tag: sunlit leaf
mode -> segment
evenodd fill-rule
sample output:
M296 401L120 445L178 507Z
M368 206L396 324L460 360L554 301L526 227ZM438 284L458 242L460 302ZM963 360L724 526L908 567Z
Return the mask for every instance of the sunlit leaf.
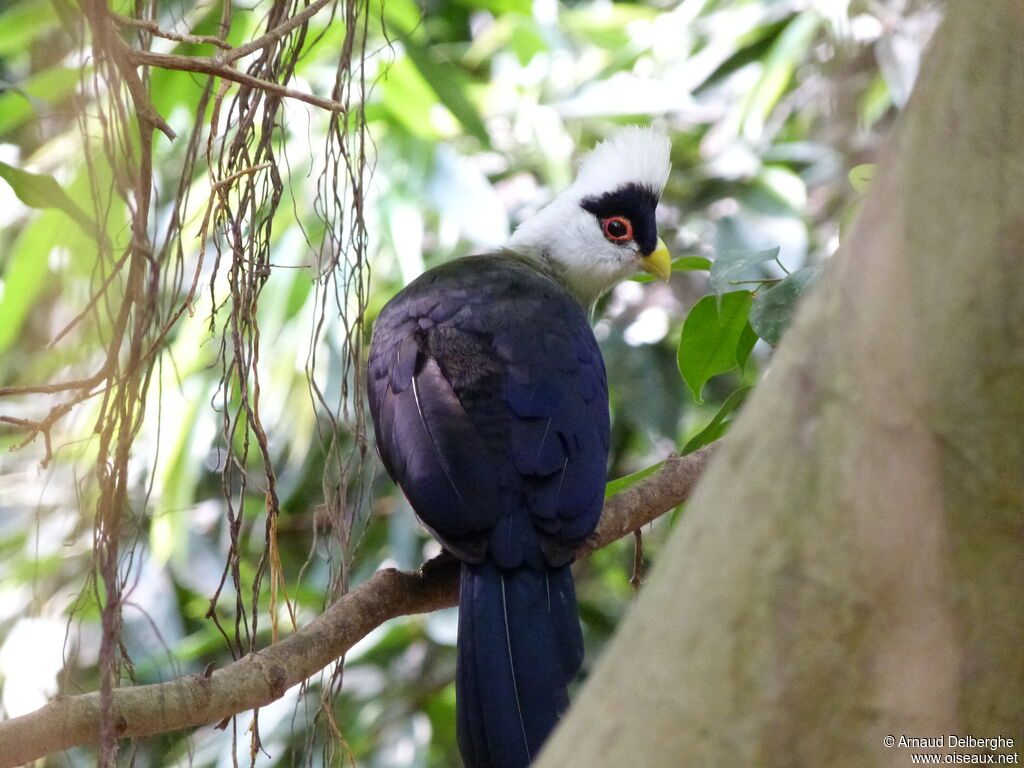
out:
M0 353L5 352L19 336L25 320L46 280L49 270L49 255L56 243L55 235L59 228L59 214L47 212L27 225L15 242L3 276L3 293L0 299L0 317L4 318L0 325Z
M90 69L54 67L40 71L25 81L18 81L17 87L0 92L0 135L32 120L42 109L37 109L37 104L52 105L69 95L75 89L80 77L88 75Z
M860 123L867 128L873 127L888 111L894 105L885 77L875 76L861 98L859 110Z
M493 22L481 28L463 54L462 61L463 65L472 70L486 65L488 60L500 52L509 50L514 53L521 66L526 66L537 52L547 50L548 46L538 29L536 21L532 17L511 14L495 18Z
M383 18L388 29L395 33L399 33L404 36L403 39L422 39L423 35L422 23L422 12L413 0L373 0L370 7L370 17L375 18Z
M6 56L24 49L35 39L57 23L53 8L49 1L35 0L28 2L23 1L0 13L0 27L4 32L0 37L0 56Z
M505 14L530 15L532 8L531 0L459 0L460 4L473 11L484 9L496 15Z
M378 87L382 102L386 109L389 121L399 125L413 135L431 141L435 141L440 138L440 132L434 127L430 110L438 103L437 96L413 63L411 57L402 57L389 66Z
M513 29L509 42L512 51L516 54L517 58L522 66L528 65L535 55L548 49L545 40L534 27L520 24Z
M38 209L75 207L64 191L52 176L28 172L0 162L0 175L12 188L19 199L27 206Z
M715 296L704 296L692 309L684 322L677 354L678 369L698 402L702 402L701 393L706 382L712 377L737 367L737 346L747 324L752 300L750 291L736 291L722 295L720 305Z
M769 116L776 106L792 78L798 64L807 57L809 47L822 21L822 17L815 11L806 11L796 15L776 40L764 62L759 80L748 96L744 112L744 133L751 138L760 137Z
M574 7L569 6L560 15L559 22L566 29L592 45L619 53L628 53L633 47L628 25L652 18L656 10L641 4L627 3L612 3L607 5L581 4Z
M751 28L741 31L730 31L735 37L731 46L723 46L720 64L701 85L698 91L718 83L737 71L754 63L759 63L766 57L774 42L785 28L788 20L773 21L762 19L760 23L752 24ZM706 4L710 0L703 0ZM720 30L719 35L724 36Z
M187 557L188 527L180 525L180 517L193 501L200 468L195 451L190 449L190 444L195 432L196 419L201 399L197 398L190 401L178 418L168 426L167 443L170 449L161 479L162 491L152 517L150 528L150 545L153 556L159 564L167 563L172 556Z
M20 201L31 208L42 209L51 208L61 210L81 226L86 233L94 237L103 238L94 220L74 202L52 176L28 172L0 161L0 175L11 187Z
M405 46L407 55L444 105L456 118L467 132L475 137L485 146L489 145L489 134L476 108L468 97L467 92L470 82L468 77L449 62L444 61L433 48L421 46L407 39Z

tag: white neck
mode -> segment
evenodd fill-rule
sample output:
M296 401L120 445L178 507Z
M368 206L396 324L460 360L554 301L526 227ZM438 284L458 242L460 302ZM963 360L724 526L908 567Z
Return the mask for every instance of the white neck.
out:
M508 242L507 250L532 263L558 281L586 311L590 312L599 298L616 284L633 273L635 269L631 264L605 263L593 258L593 232L582 232L583 227L594 229L594 218L582 210L574 195L562 195L517 228Z

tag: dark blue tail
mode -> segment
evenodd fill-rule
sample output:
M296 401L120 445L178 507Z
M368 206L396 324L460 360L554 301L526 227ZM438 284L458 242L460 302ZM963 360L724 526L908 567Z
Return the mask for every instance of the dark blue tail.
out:
M583 646L570 565L545 571L527 567L506 571L486 562L476 565L462 564L457 673L458 741L466 768L525 768L534 758L569 703L567 688L582 664Z

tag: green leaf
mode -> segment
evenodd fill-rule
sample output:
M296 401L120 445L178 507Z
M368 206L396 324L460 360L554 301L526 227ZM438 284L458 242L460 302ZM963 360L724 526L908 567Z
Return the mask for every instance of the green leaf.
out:
M751 293L747 291L734 291L721 296L720 306L715 296L705 296L692 309L684 322L677 354L677 361L680 373L694 395L697 402L702 402L701 393L706 382L712 377L737 367L737 351L740 340L748 321L752 299Z
M729 396L709 423L704 429L688 441L681 451L682 455L687 455L716 440L725 434L734 419L734 413L744 401L753 387L749 386L742 386Z
M851 185L858 193L863 194L867 193L877 173L877 164L860 164L850 170L848 176Z
M780 251L779 247L763 250L738 250L726 251L718 255L710 266L710 281L716 295L720 297L726 292L734 289L733 281L737 280L756 265L776 259Z
M367 14L372 18L382 18L387 29L404 41L408 39L424 40L424 33L422 25L423 13L413 0L374 0Z
M67 206L74 206L64 191L52 176L32 173L16 168L0 161L0 175L12 188L19 199L27 206L38 209L47 208L63 208Z
M200 398L189 400L180 416L171 426L178 434L167 436L171 450L161 481L163 490L152 516L150 527L150 543L151 553L157 563L165 564L174 556L178 557L183 565L187 565L189 531L180 524L180 512L193 503L199 476L199 463L196 459L197 450L191 445L197 436L196 424Z
M797 304L807 287L817 275L820 270L819 264L800 269L769 289L758 293L753 302L750 313L750 323L754 331L769 344L777 344L790 321Z
M28 122L37 118L37 114L45 114L51 111L57 103L73 92L81 77L88 77L92 69L51 67L40 71L26 80L18 82L16 86L0 92L0 134L7 133Z
M749 137L756 138L760 136L771 114L784 94L800 63L807 59L814 37L824 19L815 11L805 11L795 15L772 45L768 55L764 58L759 79L748 93L743 114L744 133Z
M519 24L512 30L508 44L522 67L526 67L536 55L549 49L546 42L541 34L534 27Z
M459 3L471 11L476 12L482 9L491 12L496 16L500 16L504 14L516 14L528 17L532 10L532 8L530 0L459 0Z
M51 208L61 210L81 226L88 235L99 240L105 240L95 221L74 202L52 176L27 172L0 161L0 175L11 187L20 201L30 208L43 209Z
M672 271L706 271L710 269L712 262L707 258L696 256L685 256L672 260ZM638 274L631 279L636 282L645 283L660 279L653 275L647 274Z
M431 121L431 110L437 102L436 95L433 90L413 64L411 57L401 57L388 66L379 86L380 102L386 110L390 122L402 126L413 136L430 141L437 141L441 136Z
M0 298L0 317L3 321L0 325L0 353L5 352L18 338L24 323L34 305L35 300L44 287L50 274L49 265L49 255L55 245L62 222L58 214L46 212L27 225L14 243L3 274L4 289Z
M757 341L758 336L748 321L743 330L737 343L736 354L736 362L739 368L743 369Z
M477 138L485 146L489 146L490 141L488 132L477 110L466 94L470 83L469 78L449 61L444 61L434 48L422 46L407 39L404 44L407 55L436 94L441 102L455 117L467 132Z
M0 29L4 29L4 34L0 36L0 57L6 58L16 53L27 51L33 43L44 38L57 24L57 18L50 3L45 0L31 0L27 2L17 3L0 12Z
M661 468L664 462L660 462L639 471L606 483L605 500L621 492Z
M893 97L885 77L876 73L867 87L863 91L858 108L859 125L866 129L872 128L878 121L882 119L893 105Z
M673 260L672 265L673 270L688 271L706 271L710 270L712 262L708 258L697 256L686 256Z

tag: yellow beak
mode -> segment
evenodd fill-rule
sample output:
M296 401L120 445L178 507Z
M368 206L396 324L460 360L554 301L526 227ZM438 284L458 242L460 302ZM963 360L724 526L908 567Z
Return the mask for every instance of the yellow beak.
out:
M641 266L643 270L667 281L669 280L671 273L671 256L664 242L659 238L655 249L650 255L642 257Z

